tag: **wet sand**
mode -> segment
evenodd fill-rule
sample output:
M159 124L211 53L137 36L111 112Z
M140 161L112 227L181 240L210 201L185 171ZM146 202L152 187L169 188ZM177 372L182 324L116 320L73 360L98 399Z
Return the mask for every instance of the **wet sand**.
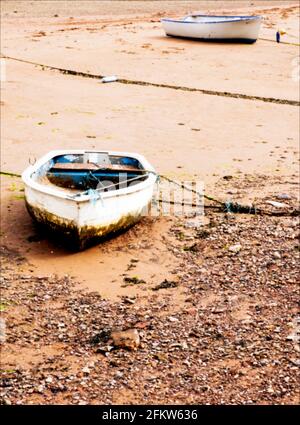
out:
M299 40L299 10L293 1L234 2L219 2L217 10L214 2L164 2L163 7L157 2L75 2L39 2L32 7L31 2L3 1L2 6L1 54L6 56L6 81L1 82L1 171L20 174L29 162L53 149L77 148L132 151L142 153L160 173L179 180L203 180L207 192L224 200L231 199L246 203L274 199L278 194L287 193L295 203L298 197L299 115L299 82L294 79ZM118 302L125 296L137 297L138 307L151 306L152 288L166 279L181 281L182 259L176 250L171 249L178 241L171 230L175 218L168 217L146 219L123 235L80 253L73 254L38 234L25 209L22 183L18 177L1 176L1 243L8 252L16 252L26 260L21 267L14 265L13 270L19 276L29 274L33 279L73 278L78 288L94 291L109 301ZM262 13L265 18L258 42L252 45L204 43L165 37L159 23L160 16L182 16L191 10L202 10L212 13ZM21 60L98 75L116 75L133 83L100 84L99 80L63 74L57 71L27 63ZM180 287L171 292L164 290L158 293L158 303L167 295L169 311L183 311L190 288ZM125 287L123 278L128 275L141 277L148 284ZM280 26L287 31L282 44L274 43L275 33ZM184 90L183 88L210 90L210 94ZM17 356L12 364L26 365L25 360ZM118 402L134 401L127 392ZM209 300L212 294L204 293L199 305ZM158 86L137 85L138 80ZM246 95L249 99L232 97L237 94ZM230 182L224 181L223 176L233 176ZM165 83L176 88L158 87ZM199 253L198 266L204 261ZM294 395L283 400L293 402ZM132 259L139 260L132 268ZM58 398L48 402L66 400Z

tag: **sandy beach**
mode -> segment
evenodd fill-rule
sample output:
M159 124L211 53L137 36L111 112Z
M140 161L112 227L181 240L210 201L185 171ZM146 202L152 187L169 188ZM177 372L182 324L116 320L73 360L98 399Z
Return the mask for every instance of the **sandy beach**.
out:
M1 83L1 319L6 332L1 341L2 404L296 404L300 398L297 382L299 346L294 336L299 330L297 274L299 270L298 217L296 213L299 203L299 7L295 1L76 1L5 1L1 1L1 60L5 67L5 78ZM229 214L214 210L208 201L204 224L200 230L188 227L186 217L147 217L127 232L82 252L71 253L58 241L51 241L37 231L25 208L23 184L19 176L28 165L52 149L126 150L144 155L159 173L180 181L202 181L208 194L222 200L256 205L270 215ZM252 45L210 43L166 37L160 23L161 16L180 17L192 11L214 14L259 14L264 17L258 41ZM113 330L136 329L140 342L136 349L108 348L104 333ZM115 74L120 81L102 85L100 77ZM278 29L286 30L280 43L276 43L275 34ZM284 203L284 209L269 205L269 201ZM74 71L72 76L62 69Z

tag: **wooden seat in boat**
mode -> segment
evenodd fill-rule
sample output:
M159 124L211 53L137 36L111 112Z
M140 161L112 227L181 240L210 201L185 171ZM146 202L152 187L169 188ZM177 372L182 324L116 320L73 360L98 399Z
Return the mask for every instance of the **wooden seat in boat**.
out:
M57 163L51 167L50 171L61 171L65 170L76 171L76 170L81 171L85 170L90 171L105 170L117 172L117 171L122 172L129 172L142 173L147 171L130 165L114 164L106 164L102 166L92 163Z

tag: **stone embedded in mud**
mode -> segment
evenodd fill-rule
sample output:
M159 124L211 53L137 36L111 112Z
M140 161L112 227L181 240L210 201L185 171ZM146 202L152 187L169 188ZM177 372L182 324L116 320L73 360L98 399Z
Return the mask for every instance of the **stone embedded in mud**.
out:
M138 331L135 329L127 329L129 330L121 331L115 331L111 332L111 338L113 342L113 345L117 348L123 348L131 350L135 350L139 347L140 343L140 339Z

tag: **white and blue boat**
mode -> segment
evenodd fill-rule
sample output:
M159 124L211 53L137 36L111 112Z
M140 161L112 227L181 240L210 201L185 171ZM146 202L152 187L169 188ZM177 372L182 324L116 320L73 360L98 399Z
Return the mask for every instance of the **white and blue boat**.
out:
M191 14L181 19L175 19L165 18L161 20L163 28L167 36L197 39L208 41L234 42L249 43L253 43L257 40L262 19L262 16L221 16L207 15Z
M128 228L140 220L142 216L147 215L157 178L155 170L142 155L127 152L70 150L59 150L50 152L24 171L22 178L25 185L25 197L27 209L36 223L44 228L61 242L67 242L72 249L77 250L83 249L94 242Z

